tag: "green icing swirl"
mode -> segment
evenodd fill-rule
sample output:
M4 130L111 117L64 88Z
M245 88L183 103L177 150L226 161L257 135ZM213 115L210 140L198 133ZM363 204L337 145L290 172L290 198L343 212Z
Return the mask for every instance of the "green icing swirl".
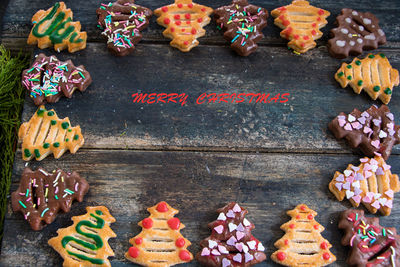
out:
M96 225L91 221L87 220L83 220L78 223L75 228L76 232L88 238L94 240L95 244L90 243L72 236L65 236L61 241L62 247L63 245L64 249L69 242L74 242L82 246L91 250L97 250L103 246L103 240L99 235L82 231L81 227L84 226L91 228L100 229L104 227L105 221L101 218L91 213L90 215L97 220ZM68 250L67 251L68 254L76 257L82 260L88 261L94 264L102 264L104 260L95 258L91 258L81 254L72 252Z
M31 33L36 37L40 38L48 35L53 44L58 44L63 42L63 40L69 38L70 43L79 43L83 41L83 40L79 38L77 39L78 34L74 31L76 31L75 26L69 25L66 29L65 26L68 22L72 21L69 16L66 20L65 17L66 16L65 12L59 12L55 18L55 16L60 6L59 2L54 5L52 9L47 16L46 16L35 25ZM40 27L42 24L46 24L48 20L50 24L44 32L39 32Z

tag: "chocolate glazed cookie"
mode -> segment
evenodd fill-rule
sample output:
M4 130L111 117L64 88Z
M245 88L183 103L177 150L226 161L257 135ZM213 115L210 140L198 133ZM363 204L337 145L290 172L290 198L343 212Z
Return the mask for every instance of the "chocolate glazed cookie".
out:
M224 38L231 43L231 48L242 56L247 56L254 52L258 46L257 44L264 36L261 30L267 26L268 11L266 9L256 6L248 4L248 0L234 0L231 5L221 7L215 10L214 13L217 25L224 31Z

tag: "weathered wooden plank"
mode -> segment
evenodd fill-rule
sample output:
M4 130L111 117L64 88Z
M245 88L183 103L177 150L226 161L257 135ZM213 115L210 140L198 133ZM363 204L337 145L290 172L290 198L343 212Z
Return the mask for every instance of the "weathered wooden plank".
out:
M399 47L396 43L400 41L400 26L397 12L400 8L400 2L395 0L386 1L378 3L366 0L354 2L343 0L331 2L331 1L318 0L310 2L314 5L329 10L332 14L328 19L329 25L323 29L323 32L328 33L341 9L346 7L356 9L360 11L372 11L380 20L381 26L387 34L388 43L386 47ZM27 0L15 0L10 3L4 18L3 38L19 37L26 39L31 29L31 17L38 9L45 9L52 5L55 1L41 1L39 0L29 1L29 8L26 8ZM88 1L70 0L67 4L74 12L74 18L82 23L83 29L88 31L88 41L98 41L102 40L100 32L96 26L97 20L95 11L100 4L108 1ZM280 29L273 25L273 19L271 16L268 20L269 26L265 28L263 32L267 36L259 44L267 44L281 45L286 46L287 41L282 39L279 35ZM163 28L156 23L156 17L153 17L149 28L144 33L143 42L157 42L168 43L169 41L162 36ZM200 39L202 44L226 44L221 33L217 30L214 21L206 28L207 32L206 36ZM266 8L270 11L275 8L289 3L291 1L275 1L255 0L250 2ZM146 0L142 0L137 3L146 6L153 10L159 7L170 3L172 0L162 0L158 1ZM213 8L228 4L231 1L213 0L197 1ZM318 43L324 45L328 38L327 33Z
M71 58L76 65L84 64L92 75L93 83L83 94L75 93L72 99L63 98L57 103L46 107L55 109L60 117L69 117L73 125L81 125L86 140L85 148L172 149L192 149L264 151L327 152L350 151L345 144L335 140L327 130L328 122L341 111L350 112L354 107L365 109L377 101L373 101L364 93L360 96L353 93L352 89L341 89L333 77L340 65L340 61L329 57L325 48L316 49L308 56L297 56L282 47L263 47L253 56L246 58L238 57L228 48L216 46L203 46L186 55L166 45L141 45L133 55L122 58L116 58L108 53L101 44L90 43L87 50L71 55L65 53L59 54L62 59ZM285 103L241 103L237 104L225 103L195 104L196 99L201 93L270 93L271 97L277 94L290 93L289 101ZM183 106L173 103L144 104L132 103L132 94L137 92L150 93L185 93L189 95L187 104ZM400 119L399 93L396 88L390 104L393 113ZM400 68L400 55L394 50L378 50L387 54L394 67ZM31 100L27 99L24 110L23 121L27 121L36 109ZM395 148L393 152L397 153L400 148Z
M47 244L47 240L56 235L56 230L71 224L70 217L84 213L84 208L88 205L106 205L118 221L111 226L119 237L109 241L117 256L112 259L113 266L125 266L127 262L122 255L129 248L128 240L141 231L136 223L147 216L146 208L164 199L180 211L178 217L186 226L182 233L192 241L191 252L199 251L199 241L210 234L206 224L216 218L215 210L229 201L237 201L250 210L248 218L257 226L253 233L264 243L268 257L274 250L273 243L284 234L278 227L290 219L284 213L299 203L304 202L319 213L317 220L328 229L322 234L333 244L333 252L339 260L332 266L345 266L344 261L347 250L340 245L341 234L337 227L338 214L351 205L347 202L339 203L328 190L328 185L335 171L345 169L348 163L358 164L357 157L349 155L317 155L305 154L243 153L156 152L97 150L83 150L74 156L68 155L61 161L46 159L41 164L33 163L33 167L41 166L49 170L58 167L67 170L76 170L90 182L91 188L83 203L74 204L71 213L60 215L55 222L40 232L32 232L20 214L13 214L9 205L6 219L0 266L51 266L60 265L61 259ZM19 178L24 166L19 152L14 170L12 190L16 189ZM400 209L394 208L391 215L381 219L383 225L398 225L400 218ZM388 162L394 164L391 169L395 173L400 173L399 156L391 156ZM395 199L394 207L398 207L400 203L398 195ZM272 266L272 262L268 259L262 266Z

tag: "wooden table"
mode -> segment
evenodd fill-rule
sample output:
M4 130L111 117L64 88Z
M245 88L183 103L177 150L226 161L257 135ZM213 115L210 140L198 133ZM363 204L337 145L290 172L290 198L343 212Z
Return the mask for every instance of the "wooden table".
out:
M90 190L83 203L74 203L71 213L59 215L55 222L38 232L32 231L21 215L13 213L9 204L5 225L0 262L1 266L46 266L61 265L62 260L54 250L47 245L47 240L56 235L57 228L71 226L71 216L83 214L87 205L106 205L117 220L112 226L118 237L109 241L116 255L111 259L113 266L123 266L131 264L123 256L129 247L128 239L141 232L136 223L149 215L145 209L163 199L181 212L177 215L186 226L182 233L194 243L189 249L194 253L199 251L199 241L210 234L207 223L217 218L215 210L230 201L237 201L249 210L248 219L256 224L253 234L263 242L268 258L275 249L273 243L284 234L278 227L290 219L284 212L303 202L320 213L316 219L327 228L323 234L333 245L332 251L338 259L334 266L344 266L347 249L340 245L341 232L337 228L338 214L351 206L348 201L338 202L328 190L328 184L336 170L343 171L350 163L358 165L360 156L343 142L336 141L327 129L327 123L340 112L351 112L354 107L364 111L373 103L380 105L380 101L373 101L364 93L357 95L350 89L341 89L333 77L342 62L329 56L326 48L327 34L340 10L345 7L354 8L360 11L372 11L379 17L381 26L387 35L388 42L377 51L385 53L395 68L400 69L400 21L398 12L400 5L399 0L377 1L329 1L315 0L311 4L330 11L329 25L323 29L324 37L318 41L318 47L299 57L286 48L287 42L279 37L279 30L270 18L258 51L247 58L237 56L229 47L214 23L206 27L207 35L200 39L201 45L185 54L169 46L169 40L162 38L163 28L156 24L154 17L135 53L123 58L116 58L109 53L96 25L96 9L102 1L87 1L71 0L66 3L88 33L88 48L75 54L59 53L60 60L70 58L77 64L84 64L93 77L93 83L84 94L75 93L72 99L63 98L57 103L45 107L55 108L60 118L68 116L73 125L81 125L86 142L76 155L66 154L58 161L50 156L41 162L29 162L31 168L43 167L48 170L58 168L77 171L90 182ZM12 0L8 6L3 21L2 42L12 49L31 49L25 43L31 27L30 18L39 9L46 9L55 1L25 0ZM198 105L194 102L200 94L213 93L291 93L287 103L215 103ZM132 103L131 95L138 92L185 93L189 95L188 104L152 104ZM397 195L391 216L380 219L384 226L398 226L400 221L400 199ZM11 191L16 189L25 163L18 149L15 161ZM400 146L394 148L388 163L392 165L392 173L400 173ZM400 123L400 94L397 87L389 106ZM289 2L253 0L252 3L271 10ZM26 98L22 119L26 122L36 109L31 100ZM142 0L137 3L153 9L169 3L169 0ZM216 8L230 1L201 0L200 3ZM270 266L275 264L269 259L259 266ZM54 51L45 50L48 55Z

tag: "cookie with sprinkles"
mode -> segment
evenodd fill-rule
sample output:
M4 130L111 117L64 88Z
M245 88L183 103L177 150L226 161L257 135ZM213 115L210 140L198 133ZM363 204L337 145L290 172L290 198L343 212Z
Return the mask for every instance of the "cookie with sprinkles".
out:
M206 32L203 28L211 22L210 16L213 11L212 8L194 3L190 0L175 0L174 4L167 5L157 9L153 12L158 17L156 22L167 29L163 31L164 37L171 39L170 45L178 49L183 52L188 52L199 44L198 38L204 36Z
M285 233L285 235L273 244L279 249L271 255L271 259L277 263L286 266L326 266L336 261L336 257L330 251L331 245L328 240L324 239L320 233L325 230L323 226L318 223L315 219L317 213L304 204L300 204L294 209L287 212L291 219L290 221L280 226Z
M343 246L350 246L350 250L346 262L351 266L375 266L390 267L400 266L400 236L396 233L396 229L393 227L384 227L380 225L378 217L366 217L363 210L351 209L342 212L338 227L344 231L344 235L342 238L341 242Z
M69 212L74 200L82 202L85 194L88 192L89 188L88 182L76 172L68 173L58 169L50 173L41 168L33 172L30 168L25 168L22 175L18 189L11 194L11 201L13 212L21 212L30 225L32 229L37 231L54 221L61 209L64 212Z
M373 158L364 158L360 159L361 164L358 166L348 165L347 169L342 173L336 172L332 180L329 185L329 189L336 197L340 201L348 199L354 207L358 207L361 203L372 213L379 211L386 216L390 215L393 204L394 193L399 192L400 190L400 183L398 175L390 173L391 166L387 164L381 156L376 156Z
M347 140L351 148L359 148L367 157L374 157L377 153L387 160L394 145L398 144L400 141L399 125L395 125L394 116L386 105L379 107L372 105L367 111L362 112L355 108L349 115L342 112L334 119L329 124L329 129L338 140L344 138Z
M320 39L323 33L319 30L328 24L326 19L331 13L327 11L310 5L308 1L300 0L294 0L292 4L274 9L271 14L275 19L274 24L283 29L280 34L281 37L289 40L288 47L293 49L297 53L304 53L316 46L315 40Z
M98 19L98 26L102 31L102 35L107 38L107 45L110 52L117 56L125 56L131 53L135 50L135 46L142 38L141 32L148 27L150 18L152 15L152 11L145 7L135 4L135 0L119 0L113 3L103 4L96 11Z
M54 56L49 57L42 53L36 56L35 60L29 69L24 70L22 74L22 84L28 91L36 106L38 106L46 103L55 103L63 96L71 98L76 89L82 92L86 90L88 86L93 82L89 72L81 65L76 67L71 60L65 61L60 61Z
M332 37L328 42L327 46L329 51L332 56L339 59L348 57L350 55L358 55L362 54L364 50L368 50L377 49L379 45L382 45L386 43L386 37L384 32L379 26L379 21L372 13L366 12L360 12L352 9L344 8L336 19L337 27L331 30L330 34Z
M205 266L225 267L230 266L242 266L246 267L254 265L263 261L266 260L265 249L261 242L252 235L251 231L255 228L254 224L245 218L248 211L240 206L235 202L231 202L224 207L217 210L219 214L217 220L210 223L208 225L212 232L210 236L200 242L201 250L196 256L197 261L201 264Z
M214 9L214 14L218 28L224 30L224 38L231 43L231 48L241 56L247 56L256 51L258 47L257 44L264 36L261 30L267 26L268 11L263 8L249 4L247 0L234 0L231 5L221 7L215 10Z
M108 243L109 238L117 237L110 225L116 221L105 206L96 206L94 207L86 207L87 213L83 215L72 217L73 225L66 228L61 228L57 230L57 236L49 239L48 243L53 249L57 251L64 260L63 266L80 267L92 266L103 267L111 267L111 264L107 257L114 256L114 252Z
M378 98L386 105L390 102L394 86L399 86L399 72L390 65L388 58L382 53L377 54L370 54L363 59L354 58L352 62L348 64L343 62L340 69L335 73L335 78L340 84L344 88L350 85L353 89L355 93L360 94L363 89L367 92L370 97L375 100Z
M60 120L54 110L46 110L44 106L40 106L38 109L28 122L22 124L19 129L18 136L20 141L22 141L22 154L23 160L28 161L34 158L38 161L40 161L52 153L56 159L60 158L68 149L73 155L84 143L84 139L82 135L80 126L72 127L68 117Z

